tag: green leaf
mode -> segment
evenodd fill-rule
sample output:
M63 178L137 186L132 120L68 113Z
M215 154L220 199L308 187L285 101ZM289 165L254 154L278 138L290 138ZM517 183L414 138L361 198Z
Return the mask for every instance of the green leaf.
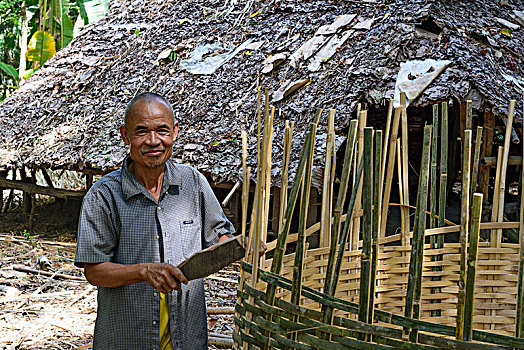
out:
M35 72L38 70L36 69L28 69L28 71L27 69L23 75L23 79L26 80Z
M507 36L511 37L513 36L512 31L511 29L507 28L502 30L501 29L501 34L507 35Z
M16 69L12 66L3 62L0 62L0 69L2 70L9 75L17 82L18 82L18 73Z
M93 23L106 15L108 11L108 4L109 0L75 0L79 8L81 17L83 18L85 24Z
M54 39L52 35L46 32L42 31L38 31L33 34L28 44L28 49L26 54L28 61L39 61L41 66L56 53L55 43Z
M219 145L220 143L220 141L215 141L217 140L213 141L210 143L211 148L212 147L214 147Z

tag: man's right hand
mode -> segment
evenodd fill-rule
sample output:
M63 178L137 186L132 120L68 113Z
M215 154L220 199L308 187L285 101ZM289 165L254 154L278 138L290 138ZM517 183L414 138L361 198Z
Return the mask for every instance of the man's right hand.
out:
M180 288L180 283L188 284L187 279L181 271L176 267L172 265L165 263L147 263L142 273L144 280L150 284L154 288L160 292L166 294L172 291Z
M108 262L94 264L84 263L84 272L87 279L92 285L106 287L117 287L145 281L158 291L165 294L180 288L180 283L188 284L187 279L177 267L166 263L143 263L131 265L126 265Z

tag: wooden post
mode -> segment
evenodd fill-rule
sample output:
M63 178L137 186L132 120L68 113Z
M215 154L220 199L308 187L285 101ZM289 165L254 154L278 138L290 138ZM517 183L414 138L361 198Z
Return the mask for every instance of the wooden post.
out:
M428 194L428 187L430 168L431 146L431 141L432 127L427 125L424 129L423 147L419 179L419 184L417 194L417 198L412 245L410 260L408 284L405 302L405 316L411 318L418 319L420 315L420 304L423 262L423 257L426 222L426 213ZM411 341L416 343L418 336L416 329L409 330L405 328L403 337L407 338L408 334Z
M464 336L464 321L465 293L466 263L466 255L469 225L469 215L470 203L469 199L471 159L471 146L472 130L465 130L463 148L464 152L463 157L461 203L461 223L459 243L460 243L460 270L458 288L457 313L456 326L456 340L462 340Z
M29 229L33 230L34 219L36 207L36 195L37 194L33 193L30 195L31 205L29 220L28 225ZM36 186L36 170L32 168L31 173L31 183Z
M473 194L471 218L471 226L469 247L468 256L468 264L466 286L465 302L464 321L464 341L471 341L473 328L473 314L475 278L476 268L477 252L479 237L482 206L483 195L478 193Z
M472 130L472 102L471 100L467 100L466 103L466 122L465 129L468 130Z
M495 120L494 116L492 112L484 112L484 133L482 149L481 154L481 158L488 157L492 155L492 150L493 140L495 125ZM490 168L489 166L481 166L479 174L479 190L483 195L483 203L485 204L489 201L488 194L489 182Z
M360 282L358 320L367 324L369 311L371 268L371 249L372 241L373 219L372 207L373 201L373 170L374 165L373 160L373 128L367 126L364 130L363 162L364 166L363 191L362 195L363 207L362 246L361 259ZM358 334L361 340L365 339L364 334Z

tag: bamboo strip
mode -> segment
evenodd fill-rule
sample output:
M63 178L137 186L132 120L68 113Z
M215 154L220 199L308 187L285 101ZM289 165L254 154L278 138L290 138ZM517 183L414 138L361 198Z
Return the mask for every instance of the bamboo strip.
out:
M350 124L346 145L346 148L341 179L340 186L334 213L332 237L330 243L330 247L324 286L324 291L329 295L333 295L331 288L333 272L333 264L335 259L336 249L338 244L341 218L341 214L344 207L348 185L349 179L349 174L353 161L353 157L357 133L358 121L353 119Z
M439 214L438 227L444 227L444 223L446 211L447 188L448 150L448 103L444 101L441 105L441 114L442 122L441 129L440 162L440 177L439 204ZM437 246L441 248L444 244L444 236L439 236L437 239Z
M503 222L504 208L504 202L505 194L507 165L509 154L511 138L511 134L513 122L514 111L516 102L514 99L510 101L508 116L506 124L506 130L504 142L504 152L502 160L501 172L500 177L500 185L498 207L498 216L497 218L499 222ZM501 241L502 231L498 229L497 234L497 245L499 246Z
M311 183L311 174L313 163L314 149L315 143L311 142L304 176L304 180L302 183L302 193L300 205L299 225L298 230L299 237L297 241L293 274L291 297L291 302L296 305L300 305L300 299L302 292L304 258L306 247L305 235L309 202ZM310 131L312 140L315 140L317 124L313 124ZM292 334L290 339L295 340L296 338L296 334ZM295 322L298 320L293 317L293 321Z
M363 191L363 211L364 209L362 232L363 246L362 244L361 266L360 270L361 274L360 280L359 307L358 318L360 322L368 322L369 305L370 297L371 261L371 248L372 242L373 220L372 208L373 202L373 168L374 164L373 159L373 128L367 126L364 130L364 138L363 157L362 161L364 166ZM359 339L364 340L363 335L359 335Z
M409 205L409 185L408 176L409 167L408 146L409 148L408 137L409 132L408 125L406 98L406 94L402 91L400 95L401 112L402 134L402 179L398 180L402 181L403 197L404 201L400 204ZM405 207L401 207L401 220L402 226L401 233L403 238L401 243L404 245L409 245L409 241L406 237L410 231L410 221L409 208Z
M430 168L431 144L432 126L425 126L424 131L423 148L421 162L419 182L419 187L417 193L417 201L414 225L414 237L411 252L409 271L409 276L407 289L404 315L410 318L419 319L420 315L420 302L423 264L424 242L424 233L426 225L426 218L425 214L428 197L428 187ZM418 335L418 331L416 329L409 331L409 337L411 342L417 342ZM405 328L403 337L408 335Z
M263 225L261 240L263 243L267 243L267 233L268 229L270 206L269 208L270 200L270 195L272 179L271 180L272 158L272 146L274 129L273 128L273 124L275 111L275 107L271 106L271 111L269 119L269 126L265 127L268 129L268 139L267 143L266 156L266 171L265 180L264 199L265 199L263 211L264 214ZM261 268L264 268L265 260L263 257L261 260ZM255 250L255 254L258 254L258 250Z
M362 160L364 149L364 129L367 123L367 111L365 110L360 112L358 126L358 145L356 161L357 160L356 166L359 166ZM350 245L349 249L351 250L355 249L358 245L360 229L360 218L356 218L352 220L353 222L351 233L350 242L349 240ZM362 183L358 188L356 200L356 211L360 210L362 207Z
M471 146L472 130L465 130L464 134L463 153L462 182L462 189L461 194L462 198L461 203L461 227L459 239L460 245L460 270L458 286L459 290L457 305L456 338L458 340L462 340L464 336L463 332L464 320L465 294L466 262L466 253L469 229L469 213L470 205L469 198L471 159Z
M326 139L326 149L324 167L321 214L321 224L319 241L321 247L326 247L330 245L331 231L332 196L333 188L332 163L334 150L335 138L334 128L335 110L331 108L329 111L327 136Z
M473 195L477 190L478 176L479 172L480 156L481 146L483 142L482 140L483 128L478 126L476 131L475 148L473 160L472 173L470 193L470 201L473 197Z
M521 187L519 192L521 200L520 207L520 218L519 237L520 253L519 251L520 258L519 262L518 283L517 309L516 324L515 336L520 337L524 337L523 325L524 303L524 293L523 289L524 281L523 283L524 277L524 163L521 167ZM524 114L524 91L523 93L523 116ZM523 145L522 154L524 158L524 141Z
M466 121L465 130L472 130L472 102L471 100L467 100L466 103Z
M340 276L342 261L345 255L344 254L345 247L348 241L349 235L349 231L351 224L351 220L346 219L344 227L342 231L338 248L339 249L333 271L333 278L329 290L324 290L326 295L335 295ZM351 215L354 211L357 194L360 183L364 166L362 161L357 171L354 188L353 187L348 207L347 215L351 217ZM322 312L324 322L331 324L332 320L333 312L332 308L327 307L323 307Z
M373 323L374 317L375 301L376 275L378 259L378 231L380 226L380 222L382 193L382 183L380 182L383 174L375 171L373 191L373 221L372 240L370 285L369 300L368 323ZM383 152L382 147L382 131L378 129L375 133L375 147L374 164L382 164L382 156Z
M472 338L473 327L473 314L475 282L476 263L478 250L478 245L480 229L480 225L482 206L483 195L481 194L475 193L473 197L471 215L471 225L468 258L468 264L466 286L465 302L464 321L464 340L469 342Z
M386 229L387 219L389 208L391 189L394 172L395 168L396 154L396 145L398 134L398 130L400 118L400 109L396 109L394 115L391 128L391 135L389 141L387 144L390 149L388 156L387 166L386 179L384 186L383 198L382 202L381 225L380 227L379 238L384 238Z
M393 107L393 100L389 99L387 116L386 119L385 131L384 138L382 142L383 148L383 152L381 157L382 161L381 160L380 177L380 191L382 194L385 180L386 168L388 156L389 147L390 135L392 127ZM379 200L382 201L382 198Z
M498 211L500 196L499 197L501 176L502 163L502 159L504 152L504 147L499 147L498 149L496 173L494 187L494 191L492 207L492 216L491 218L493 222L498 222ZM493 247L498 246L499 239L498 238L498 230L492 230L491 233L490 242Z
M292 138L294 125L294 122L290 123L286 120L285 124L284 141L282 168L281 184L280 197L279 219L278 232L281 232L286 208L287 200L288 189L289 167L290 154L292 142Z
M430 186L430 212L431 214L429 222L429 227L434 228L436 224L436 220L437 188L437 158L438 154L437 150L438 140L438 130L439 126L438 119L438 105L434 103L433 108L433 122L432 141L431 164L431 173L430 177L431 181ZM437 244L437 243L435 238L432 238L431 241L435 249Z

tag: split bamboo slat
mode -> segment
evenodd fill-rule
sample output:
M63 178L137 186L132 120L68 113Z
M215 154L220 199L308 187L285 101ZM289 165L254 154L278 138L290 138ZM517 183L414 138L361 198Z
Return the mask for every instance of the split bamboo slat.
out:
M523 292L524 248L524 198L521 205L520 222L503 222L499 219L500 207L504 200L503 193L497 193L491 222L480 222L483 194L471 194L482 130L478 128L472 164L472 130L464 130L461 224L457 225L445 219L448 141L447 103L440 106L441 123L435 105L433 125L425 128L413 231L408 230L400 234L384 236L389 205L391 190L396 159L398 166L402 210L409 210L405 140L398 138L398 127L402 118L407 121L406 108L390 109L385 134L365 126L366 110L350 123L338 192L333 192L334 172L334 133L328 120L327 151L324 187L327 192L320 222L306 228L315 144L316 125L321 111L317 112L303 145L293 183L288 193L287 179L282 179L277 241L268 243L273 255L258 266L257 253L243 260L235 317L234 340L238 348L325 349L359 348L366 349L473 349L524 348L522 324L524 297ZM253 254L268 228L269 192L274 109L266 103L263 109L264 121L262 130L252 220L254 228L249 238ZM520 243L487 242L479 241L480 230L491 230L496 240L502 229L519 228ZM509 150L500 148L496 186L504 185L507 164L503 160ZM242 185L242 233L246 234L248 180ZM285 123L283 168L287 169L292 129ZM310 249L305 238L321 231L326 243ZM251 177L245 159L247 152L247 135L243 132L243 179ZM298 208L298 233L290 234L294 208ZM458 233L459 243L444 243L444 235ZM470 109L466 103L464 125L471 127ZM436 169L440 157L440 175ZM363 224L355 225L357 217ZM334 109L329 116L334 120ZM440 130L440 148L437 134Z
M460 247L460 270L458 287L459 289L457 305L456 336L459 340L463 340L463 330L464 322L463 322L465 302L465 288L466 268L467 244L469 232L470 193L471 159L471 147L472 131L468 129L464 132L463 155L462 177L461 206L461 226L459 239Z
M520 207L520 222L519 233L520 255L519 265L518 280L517 310L516 321L516 325L515 336L520 337L524 337L523 324L524 300L523 280L524 270L524 163L521 167L521 187L519 191L520 196L521 200ZM524 142L522 142L523 147L522 152L523 157L524 155ZM524 112L524 91L523 93L523 114Z

